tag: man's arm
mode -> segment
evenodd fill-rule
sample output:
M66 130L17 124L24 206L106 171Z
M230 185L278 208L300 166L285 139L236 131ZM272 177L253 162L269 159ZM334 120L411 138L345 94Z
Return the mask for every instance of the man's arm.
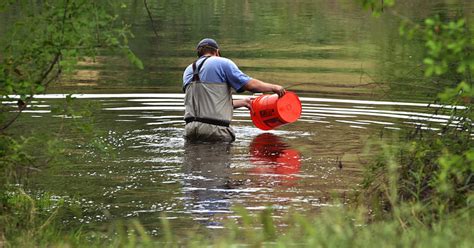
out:
M279 85L266 83L261 81L257 79L251 79L244 87L245 90L252 92L273 92L279 95L279 97L283 96L286 92L284 88L283 87Z
M275 84L271 84L263 82L257 79L251 79L244 87L245 90L252 92L273 92L279 95L279 97L283 96L286 92L286 90L281 86ZM237 100L233 100L233 106L234 108L245 107L249 109L251 109L251 98L245 98L247 99Z
M234 108L245 107L249 109L251 109L251 98L244 98L246 99L234 100L233 101L233 106Z

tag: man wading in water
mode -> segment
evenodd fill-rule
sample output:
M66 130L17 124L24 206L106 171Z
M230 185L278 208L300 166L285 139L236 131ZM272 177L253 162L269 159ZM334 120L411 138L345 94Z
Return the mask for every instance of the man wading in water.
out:
M183 76L183 90L185 93L185 113L184 118L186 123L185 130L185 136L187 140L196 141L218 141L231 142L235 140L235 135L233 130L229 126L233 113L234 108L244 107L251 108L251 102L250 98L239 100L232 100L232 89L239 93L246 90L252 92L272 92L277 93L280 97L285 94L285 90L282 86L266 83L250 77L245 74L229 59L220 56L219 47L216 41L212 39L206 38L199 42L196 49L199 58L185 69Z

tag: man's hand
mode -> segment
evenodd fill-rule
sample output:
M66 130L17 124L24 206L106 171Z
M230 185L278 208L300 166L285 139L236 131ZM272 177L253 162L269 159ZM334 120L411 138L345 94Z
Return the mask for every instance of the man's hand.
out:
M249 109L250 110L251 110L252 100L250 97L248 98L247 98L239 100L233 100L233 106L234 108L245 107Z
M249 109L250 111L252 104L251 98L246 98L242 100L243 102L243 106Z
M286 91L282 86L263 82L257 79L251 79L244 87L244 89L249 91L252 92L272 92L276 93L280 97L282 97L286 92Z
M278 94L279 97L282 97L286 92L285 88L279 85L273 85L272 90L274 93Z

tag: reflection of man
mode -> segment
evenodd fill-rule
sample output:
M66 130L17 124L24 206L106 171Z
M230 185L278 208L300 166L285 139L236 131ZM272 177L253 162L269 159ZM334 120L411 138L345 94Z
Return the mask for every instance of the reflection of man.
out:
M218 44L215 40L206 38L200 41L197 47L198 59L192 64L187 67L183 75L183 89L185 93L185 119L186 123L185 132L185 137L189 140L212 141L220 141L231 142L235 140L235 135L233 131L229 126L233 112L233 108L244 107L250 108L251 105L250 98L239 100L232 100L231 88L238 92L248 91L255 92L272 92L276 93L280 96L284 95L285 89L281 86L273 84L265 83L259 80L251 78L242 72L231 60L221 57Z
M200 214L209 217L214 214L229 211L229 207L228 193L224 191L230 188L230 144L222 144L218 145L206 143L193 143L185 142L185 153L183 166L184 178L184 191L186 196L188 209L193 213Z

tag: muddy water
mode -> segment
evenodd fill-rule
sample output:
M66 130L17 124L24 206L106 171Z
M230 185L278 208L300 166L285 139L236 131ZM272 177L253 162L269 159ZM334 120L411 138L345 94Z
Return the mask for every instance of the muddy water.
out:
M253 126L248 109L235 110L233 125L238 140L231 144L188 144L183 138L183 94L134 94L90 94L74 95L78 103L92 102L98 105L95 112L98 117L95 128L106 132L103 138L115 155L109 156L93 149L76 146L71 150L72 166L65 166L41 172L35 179L34 187L79 201L84 211L84 216L71 217L70 223L83 223L95 226L119 219L139 218L151 232L158 232L160 218L168 218L177 229L188 228L196 223L209 228L221 228L224 219L233 218L233 207L242 206L254 213L271 205L277 218L291 211L309 212L332 206L336 198L342 203L350 201L349 196L360 182L364 163L370 155L363 152L368 139L378 140L400 130L418 125L424 128L440 128L447 123L448 116L431 114L431 109L441 107L424 103L377 101L334 98L318 98L300 94L304 112L299 121L268 132L262 131ZM51 94L37 97L23 119L22 125L69 121L63 117L50 113L51 107L61 101L64 95ZM247 97L238 94L235 98Z

